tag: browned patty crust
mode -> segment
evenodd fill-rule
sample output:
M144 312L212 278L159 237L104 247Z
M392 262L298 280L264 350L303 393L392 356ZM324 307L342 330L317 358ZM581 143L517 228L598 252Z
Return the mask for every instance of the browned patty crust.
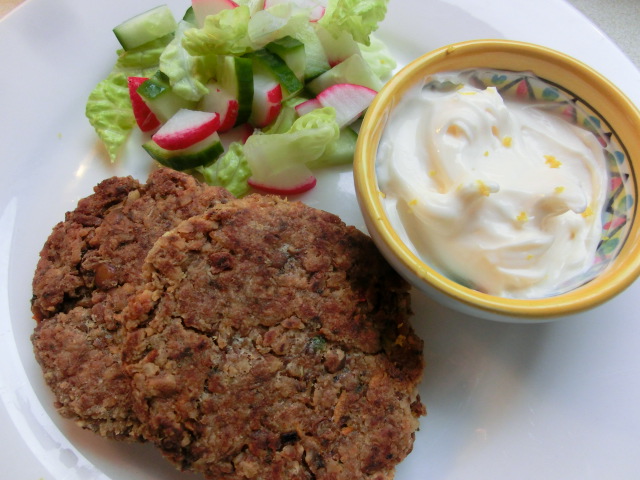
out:
M139 438L139 423L132 411L130 382L121 365L121 344L124 336L120 321L121 313L132 293L142 282L142 266L147 253L159 237L182 221L232 197L226 190L201 185L191 176L168 169L161 169L152 173L144 186L132 178L112 177L96 186L93 194L79 202L75 210L67 213L64 221L55 226L41 252L33 282L32 312L37 323L32 339L36 357L43 370L45 379L55 394L56 407L63 416L74 420L82 426L107 436L119 438Z
M392 479L395 466L411 451L419 416L425 412L415 391L423 369L422 344L409 325L410 305L408 287L381 257L368 236L342 223L337 216L297 203L264 196L251 196L218 206L183 223L158 240L148 255L144 269L149 283L133 298L124 314L130 333L125 343L123 361L131 377L135 410L144 425L144 436L158 446L180 468L203 472L208 479Z

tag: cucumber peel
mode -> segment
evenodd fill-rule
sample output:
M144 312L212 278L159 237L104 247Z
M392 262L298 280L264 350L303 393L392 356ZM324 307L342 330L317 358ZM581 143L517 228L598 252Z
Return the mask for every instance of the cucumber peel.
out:
M221 87L238 100L238 116L236 121L236 125L246 123L251 115L254 91L253 90L253 72L252 61L250 58L226 55L218 57L217 72L218 81Z
M129 50L135 48L162 37L175 31L177 24L170 9L167 5L161 5L133 17L120 24L113 29L114 34L124 49Z
M151 110L161 122L165 122L175 114L179 110L183 108L190 109L194 108L195 102L187 100L173 92L169 79L163 72L157 71L154 75L144 82L138 87L137 92Z
M276 78L282 87L286 92L285 99L300 92L303 88L303 84L282 58L266 49L261 49L249 54L249 57L258 62L268 69Z
M150 140L142 145L145 151L153 158L161 164L170 168L181 171L192 169L198 167L210 165L222 155L224 149L217 133L213 134L201 141L187 148L179 150L168 150L161 147L154 141Z

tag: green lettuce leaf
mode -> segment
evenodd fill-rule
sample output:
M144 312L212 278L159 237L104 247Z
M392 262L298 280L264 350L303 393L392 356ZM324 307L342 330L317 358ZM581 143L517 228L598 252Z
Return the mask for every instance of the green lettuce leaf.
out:
M273 41L280 39L286 36L292 36L305 27L309 23L307 14L303 11L298 11L294 10L291 4L283 3L259 11L254 14L249 22L248 30L248 34L255 49L262 47Z
M127 51L120 50L116 61L111 73L94 88L88 98L85 108L85 113L90 123L103 143L112 162L116 160L120 151L136 124L131 105L127 81L127 77L132 76L150 77L158 68L160 56L165 47L172 39L174 35L168 35L134 49Z
M336 35L343 31L348 31L353 37L357 41L365 45L370 45L370 34L378 28L378 23L383 20L386 14L388 0L329 0L328 6L324 15L317 23Z
M105 146L112 162L116 160L119 152L136 123L132 109L128 90L127 75L117 71L111 73L107 78L100 82L90 94L86 104L85 113L90 123Z
M331 107L324 107L312 111L298 118L293 124L288 133L293 134L300 132L310 136L318 136L317 141L310 138L305 140L314 151L317 143L327 143L338 138L339 134L339 126L335 120L336 116L335 110ZM316 156L313 153L311 155Z
M206 16L203 28L190 28L184 32L183 47L192 55L208 55L212 54L225 55L241 55L248 52L252 49L248 34L248 26L250 18L250 10L248 6L244 5L231 9L225 9L215 15Z
M226 153L210 166L196 169L202 176L204 181L210 185L223 187L237 197L245 195L250 189L247 181L251 175L251 171L249 167L241 143L232 143Z
M395 60L383 42L372 35L370 38L370 45L360 45L361 54L365 60L369 65L376 76L377 76L382 80L387 80L397 65Z
M287 132L272 134L257 133L248 138L244 146L244 150L249 166L254 174L262 178L268 177L269 172L281 170L285 166L294 163L304 164L314 161L324 153L328 145L336 141L340 135L340 130L335 118L335 110L331 106L311 111L296 120Z
M182 41L186 30L193 28L193 24L181 20L175 33L175 38L166 46L159 59L160 70L169 77L172 88L175 93L187 100L197 101L209 91L205 84L214 75L217 56L213 54L193 56L184 48Z

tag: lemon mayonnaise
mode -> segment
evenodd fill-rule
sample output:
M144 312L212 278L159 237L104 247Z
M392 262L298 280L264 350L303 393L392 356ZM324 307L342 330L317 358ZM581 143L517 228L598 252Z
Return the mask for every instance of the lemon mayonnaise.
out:
M406 94L392 112L380 142L376 169L385 208L391 222L415 253L448 277L489 294L517 298L537 298L560 293L575 278L592 266L602 230L601 214L606 196L607 172L604 151L593 134L546 110L544 105L502 97L494 87L476 89L461 71L432 76L426 86L420 86ZM446 88L430 88L429 85L450 85Z

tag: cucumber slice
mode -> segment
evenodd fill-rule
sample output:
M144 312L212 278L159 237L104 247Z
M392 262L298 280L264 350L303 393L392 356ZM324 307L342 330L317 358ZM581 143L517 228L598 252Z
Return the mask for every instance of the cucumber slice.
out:
M168 150L161 147L154 141L150 140L142 145L145 151L153 158L161 164L170 168L181 171L212 164L224 152L224 148L216 131L203 140L187 148L178 150Z
M141 84L137 91L149 108L163 124L179 110L184 108L192 110L195 106L195 102L187 100L173 92L169 79L163 72L157 71L153 76Z
M359 54L355 54L335 66L311 81L307 85L308 90L316 95L328 88L337 84L346 83L364 86L374 90L379 91L382 87L382 83L378 76L374 73L368 63Z
M161 5L131 18L112 29L116 37L125 50L129 50L137 47L171 33L175 31L177 24L170 9L167 5Z
M305 52L305 70L304 77L307 81L318 76L331 68L321 42L312 23L308 22L304 27L292 34L294 38L303 43Z
M287 65L299 80L303 82L306 65L306 56L303 43L296 39L290 36L287 36L270 43L265 47L268 51L280 57Z
M283 96L286 99L294 96L301 91L303 87L302 83L295 74L288 66L282 58L266 49L261 49L249 54L249 57L270 71L284 89Z
M238 114L235 125L238 125L247 122L251 114L254 93L253 80L253 64L250 58L227 55L218 57L217 70L217 79L221 88L238 100Z
M323 47L329 63L332 67L336 65L355 54L361 54L359 46L348 31L344 30L336 37L325 29L317 25L316 32Z

